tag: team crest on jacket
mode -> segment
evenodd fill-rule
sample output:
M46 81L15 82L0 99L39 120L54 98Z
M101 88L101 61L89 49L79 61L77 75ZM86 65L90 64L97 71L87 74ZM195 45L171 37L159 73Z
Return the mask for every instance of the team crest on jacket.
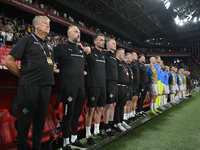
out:
M110 94L110 98L113 98L113 94Z
M94 101L95 99L94 95L92 98L91 96L91 100Z
M70 96L67 100L70 102L74 99Z

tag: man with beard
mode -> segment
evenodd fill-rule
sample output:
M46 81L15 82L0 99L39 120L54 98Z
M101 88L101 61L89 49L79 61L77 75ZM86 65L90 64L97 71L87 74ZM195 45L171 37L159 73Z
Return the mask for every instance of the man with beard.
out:
M132 55L132 64L131 62L130 66L133 72L134 78L133 78L132 97L132 110L131 108L133 116L134 117L138 118L137 119L143 116L141 115L137 112L136 114L136 109L137 103L139 92L139 87L140 81L139 68L137 62L138 58L137 53L133 52Z
M107 136L111 137L114 136L111 130L118 132L121 132L121 130L120 130L114 126L113 120L114 118L114 111L116 103L118 100L118 89L117 85L118 75L117 64L117 60L115 55L116 45L115 39L109 39L106 43L107 47L107 51L105 54L105 60L106 86L106 94L107 98L106 100L106 104L104 108L104 115L103 113L104 121L104 130L107 135Z
M61 149L67 150L73 148L83 149L87 149L87 146L81 144L77 138L77 132L79 116L81 115L85 100L84 77L84 66L85 56L84 51L86 54L90 53L90 48L85 48L84 50L79 46L76 44L80 42L80 30L75 26L70 26L68 29L67 33L68 37L68 41L57 45L54 50L55 55L54 56L55 61L58 61L60 71L59 75L60 85L60 89L63 102L63 115L62 122L61 127L62 125L63 144L63 148ZM71 142L69 141L70 131L70 126L71 128Z
M103 50L105 43L104 35L102 34L98 34L93 37L93 39L95 46L91 51L91 55L90 53L87 57L86 55L87 67L87 79L88 95L88 99L86 116L85 120L86 124L86 135L87 143L90 145L94 145L95 143L91 136L91 130L90 132L92 120L92 118L95 110L94 121L95 121L94 128L94 137L106 139L104 138L107 138L107 135L101 133L99 129L102 111L104 106L105 106L106 100L106 88L105 67L105 50Z
M147 92L149 79L148 80L148 75L146 67L144 63L145 63L145 56L146 55L142 54L138 56L138 63L140 74L139 72L140 76L140 83L139 87L140 91L139 98L137 102L137 111L141 114L139 115L147 116L148 114L143 111L143 105L145 98Z

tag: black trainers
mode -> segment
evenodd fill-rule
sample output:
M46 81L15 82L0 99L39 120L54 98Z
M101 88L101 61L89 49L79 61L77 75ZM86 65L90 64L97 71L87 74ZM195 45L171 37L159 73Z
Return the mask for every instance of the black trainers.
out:
M127 123L125 124L131 124L131 121L127 120L122 120L125 122Z
M77 139L76 138L75 142L71 143L71 148L74 149L76 148L82 150L86 150L87 148L87 146L82 144L83 143L79 143L81 142Z
M94 137L105 139L109 138L108 137L107 135L103 134L102 134L101 130L100 133L96 134L94 134Z
M88 144L91 145L95 145L97 143L91 138L93 137L88 137L90 138L86 138Z
M142 111L143 116L148 116L148 114L146 112Z
M114 126L113 125L110 129L115 132L122 132L120 129Z
M64 147L62 147L62 150L72 150L71 147L71 145L69 144Z
M137 117L134 117L130 118L130 121L136 122L138 119Z
M104 129L105 134L109 137L113 137L114 135L111 131L110 127L109 129Z

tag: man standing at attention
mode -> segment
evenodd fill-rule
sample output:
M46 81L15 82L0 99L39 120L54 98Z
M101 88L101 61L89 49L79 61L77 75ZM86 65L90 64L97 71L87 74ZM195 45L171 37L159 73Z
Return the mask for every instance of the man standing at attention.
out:
M45 38L49 33L50 29L50 21L48 17L44 16L35 16L32 22L33 29L34 33L30 35L24 37L20 39L16 45L11 51L7 57L4 63L11 73L12 73L19 77L18 96L18 125L17 144L18 150L26 150L29 130L31 124L33 121L33 137L32 135L33 143L33 150L39 150L40 148L42 135L47 113L50 97L51 91L51 87L54 83L53 66L53 47L49 44L47 42ZM15 62L17 59L21 60L22 67L20 71Z

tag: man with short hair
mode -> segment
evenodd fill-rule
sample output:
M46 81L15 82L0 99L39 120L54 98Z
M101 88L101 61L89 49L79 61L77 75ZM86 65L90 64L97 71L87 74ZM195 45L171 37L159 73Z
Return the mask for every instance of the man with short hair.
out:
M35 16L32 22L33 28L34 33L25 37L21 38L16 45L11 51L7 57L4 63L10 72L14 74L19 77L18 96L18 125L17 144L18 150L26 150L27 148L28 135L30 126L33 121L33 132L32 136L33 144L33 150L39 150L40 148L43 130L46 118L50 97L51 91L51 87L54 83L53 64L53 47L49 44L47 42L45 38L49 33L50 29L50 21L48 17L44 16ZM21 60L22 65L20 71L15 62L17 59Z
M178 80L179 92L180 90L178 97L180 98L178 99L182 101L183 100L182 96L183 88L183 82L182 73L182 69L179 69L177 74L178 76Z
M91 54L90 54L86 56L87 66L87 79L88 95L88 99L86 116L85 120L86 124L86 135L87 143L90 145L94 145L95 143L91 136L91 130L90 132L92 121L92 117L95 111L94 120L95 121L94 128L94 136L99 138L103 138L103 139L107 138L107 135L101 133L100 129L99 131L102 111L104 106L105 106L106 100L106 88L105 67L105 50L103 50L105 42L105 39L103 34L98 34L93 37L93 39L95 46L92 50L91 48Z
M175 85L176 83L175 90L176 90L175 99L176 104L177 104L181 101L179 101L179 96L180 90L178 84L178 77L179 79L177 72L178 71L177 67L174 67L175 79Z
M139 72L139 68L137 62L138 58L137 53L133 52L132 53L132 64L131 62L130 66L133 72L134 78L133 78L132 97L132 113L134 118L136 115L137 119L141 117L143 116L141 115L140 115L138 111L136 114L137 99L138 101L139 92L140 76Z
M156 60L156 63L154 65L156 68L157 72L157 76L158 82L157 80L158 83L159 93L156 99L156 105L159 111L160 109L162 112L162 108L159 107L159 106L161 102L161 98L163 90L163 83L161 82L162 78L162 71L160 66L159 65L161 61L161 60L160 56L155 56Z
M133 78L133 72L130 66L130 65L132 61L132 54L130 53L126 53L125 56L125 64L128 69L129 75L129 84L127 85L128 87L128 92L129 98L124 108L124 121L128 124L132 123L131 122L127 120L130 120L128 119L134 117L132 113L132 94Z
M170 92L169 91L169 76L170 78L169 66L165 66L163 74L164 74L164 80L163 95L163 104L162 102L163 107L168 107L167 100L168 100L168 96Z
M87 146L81 144L77 138L77 134L78 122L80 116L82 112L85 101L84 75L84 71L85 53L88 54L90 53L90 48L87 48L83 49L79 46L76 44L80 42L80 31L77 26L70 26L68 29L67 33L68 37L68 41L57 45L54 50L54 57L55 61L58 61L58 65L60 70L59 76L61 96L62 96L63 110L63 114L61 126L62 126L63 145L62 149L67 150L73 148L83 149L81 150L87 149ZM70 131L70 127L71 129L71 142L69 141Z
M105 64L106 82L106 103L104 109L103 118L104 116L104 130L107 135L107 136L111 137L114 136L111 130L118 132L122 131L120 130L114 126L114 121L113 123L114 117L114 112L116 104L116 103L118 100L118 91L117 82L118 78L117 61L116 56L114 52L116 51L116 44L115 39L109 39L106 43L107 47L107 51L105 54Z
M192 97L191 92L192 86L191 85L191 81L192 81L190 76L190 72L188 70L187 72L187 86L188 92L187 96L190 97Z
M145 116L149 115L143 111L143 104L147 93L148 85L149 80L148 77L147 69L144 63L145 63L145 56L144 54L140 54L138 57L138 62L140 78L139 91L140 91L139 98L137 102L137 110L140 114L140 115Z
M127 85L129 84L129 74L128 69L124 61L125 49L121 48L119 48L118 50L117 48L116 54L118 70L118 102L116 103L114 116L114 120L116 127L120 129L122 131L126 131L126 130L131 128L130 126L125 123L123 119L124 111L124 106L126 105L126 101L127 103L129 97L127 93L128 93L128 89Z

